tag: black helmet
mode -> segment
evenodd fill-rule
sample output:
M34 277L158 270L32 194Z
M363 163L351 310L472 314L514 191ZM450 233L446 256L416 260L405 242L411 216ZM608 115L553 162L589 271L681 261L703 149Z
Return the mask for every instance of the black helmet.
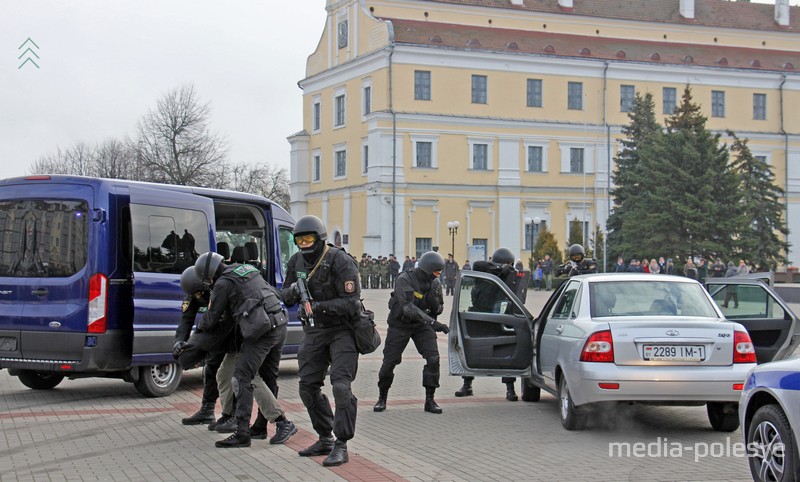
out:
M443 271L445 264L443 257L438 252L428 251L421 255L418 261L419 269L432 276L435 271Z
M585 251L582 245L578 244L574 244L569 247L568 251L568 255L571 260L577 262L581 262L585 257Z
M492 262L499 264L506 264L513 265L515 261L514 255L511 250L507 248L501 247L494 251L491 257Z
M294 227L294 234L297 235L310 233L314 233L318 235L319 239L323 241L327 240L327 231L322 221L318 217L311 215L305 215L298 219Z
M198 291L202 292L207 289L204 283L198 277L196 271L195 266L190 266L183 271L180 280L181 287L186 294L191 295Z
M219 253L211 252L207 252L200 255L197 260L194 267L198 278L205 284L211 284L215 278L221 274L224 269L224 258Z

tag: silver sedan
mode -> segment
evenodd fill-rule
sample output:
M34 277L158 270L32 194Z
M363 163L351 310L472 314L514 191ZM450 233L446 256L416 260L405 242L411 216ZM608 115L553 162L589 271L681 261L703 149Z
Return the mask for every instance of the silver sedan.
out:
M709 282L708 290L694 280L675 276L642 274L598 274L578 276L566 280L549 299L536 319L499 279L487 273L463 271L458 280L450 324L449 357L451 375L494 376L514 376L523 377L523 400L538 401L542 389L559 398L561 423L568 430L582 429L599 407L611 409L616 402L640 402L658 404L706 404L709 420L715 430L732 431L739 427L737 406L747 373L759 362L782 358L796 346L797 318L767 284L757 280ZM720 308L732 290L736 290L738 308Z

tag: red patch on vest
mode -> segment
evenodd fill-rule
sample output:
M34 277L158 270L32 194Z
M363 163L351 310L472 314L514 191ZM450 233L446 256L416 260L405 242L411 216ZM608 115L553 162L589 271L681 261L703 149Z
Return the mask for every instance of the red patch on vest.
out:
M344 289L346 293L351 293L355 292L355 281L345 281L344 284Z

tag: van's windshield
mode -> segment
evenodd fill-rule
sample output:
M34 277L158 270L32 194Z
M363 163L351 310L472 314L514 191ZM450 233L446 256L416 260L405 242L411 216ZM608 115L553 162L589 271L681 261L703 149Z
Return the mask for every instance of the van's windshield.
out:
M0 277L68 277L78 272L85 266L88 252L88 206L87 201L42 199L0 200Z

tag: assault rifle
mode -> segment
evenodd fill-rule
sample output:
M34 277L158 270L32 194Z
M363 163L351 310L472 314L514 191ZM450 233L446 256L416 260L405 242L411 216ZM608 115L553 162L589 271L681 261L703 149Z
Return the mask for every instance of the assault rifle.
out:
M312 307L312 299L306 283L306 279L298 276L297 283L300 298L300 302L306 314L306 322L310 327L314 327L315 325Z

